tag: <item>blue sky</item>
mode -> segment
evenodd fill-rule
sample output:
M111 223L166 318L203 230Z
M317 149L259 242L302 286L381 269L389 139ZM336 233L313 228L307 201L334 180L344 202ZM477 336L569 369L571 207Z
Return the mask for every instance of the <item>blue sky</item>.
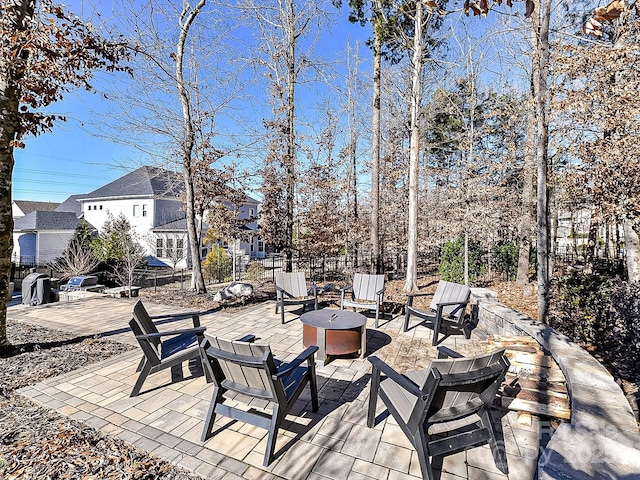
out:
M92 135L82 127L91 120L92 111L104 109L106 100L99 94L81 91L68 94L63 101L51 106L48 110L67 116L67 122L58 122L51 133L25 139L26 149L15 149L15 164L13 178L13 199L62 202L70 195L90 192L132 170L142 163L148 163L140 150L105 140ZM319 44L329 57L345 49L348 37L352 42L361 41L360 54L364 57L369 55L368 48L363 45L369 34L368 28L350 24L347 20L346 8L344 9L331 35L325 35ZM81 14L83 6L88 7L80 0L65 2L72 13ZM362 68L365 74L369 64L364 62ZM112 8L110 0L105 0L104 4ZM100 89L100 80L95 84Z

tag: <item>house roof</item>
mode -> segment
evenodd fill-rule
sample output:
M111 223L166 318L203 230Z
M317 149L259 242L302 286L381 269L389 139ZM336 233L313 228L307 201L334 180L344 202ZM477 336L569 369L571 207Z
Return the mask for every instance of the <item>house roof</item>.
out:
M75 230L82 220L77 217L75 213L71 212L39 211L34 211L24 216L19 218L14 221L14 230L46 231L47 230Z
M14 202L20 209L23 213L25 215L37 210L40 211L53 211L60 205L59 203L49 202L36 201L14 200Z
M180 175L172 171L150 166L143 166L127 174L88 194L79 196L79 200L90 200L119 197L157 197L176 198L180 196L184 190L184 186Z
M71 212L75 213L77 217L80 217L82 213L82 205L77 200L85 195L71 195L61 204L54 210L60 212Z

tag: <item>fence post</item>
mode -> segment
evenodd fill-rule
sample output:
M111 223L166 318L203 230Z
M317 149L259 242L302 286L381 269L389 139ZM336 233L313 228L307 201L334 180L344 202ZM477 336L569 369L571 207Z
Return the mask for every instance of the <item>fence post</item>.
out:
M275 282L275 256L272 256L272 280L274 284Z
M154 273L154 292L157 291L157 269Z
M183 285L184 279L184 269L181 269L180 274L180 282L181 286L180 289L182 290L184 289Z

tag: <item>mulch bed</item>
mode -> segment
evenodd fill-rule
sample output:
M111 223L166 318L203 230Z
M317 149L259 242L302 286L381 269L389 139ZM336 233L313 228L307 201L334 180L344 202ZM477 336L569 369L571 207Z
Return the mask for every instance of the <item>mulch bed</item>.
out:
M8 321L7 328L8 339L14 347L12 351L0 356L0 478L8 480L49 479L56 478L79 479L197 479L201 478L119 440L105 435L90 427L51 410L42 407L14 393L15 390L129 350L133 347L103 340L76 336L62 332L25 324Z

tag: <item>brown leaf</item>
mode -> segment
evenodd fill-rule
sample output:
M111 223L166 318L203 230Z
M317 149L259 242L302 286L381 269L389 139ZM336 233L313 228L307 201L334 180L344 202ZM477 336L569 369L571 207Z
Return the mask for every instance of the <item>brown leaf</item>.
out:
M469 16L469 12L470 4L469 0L465 0L463 8L463 10L466 16Z

